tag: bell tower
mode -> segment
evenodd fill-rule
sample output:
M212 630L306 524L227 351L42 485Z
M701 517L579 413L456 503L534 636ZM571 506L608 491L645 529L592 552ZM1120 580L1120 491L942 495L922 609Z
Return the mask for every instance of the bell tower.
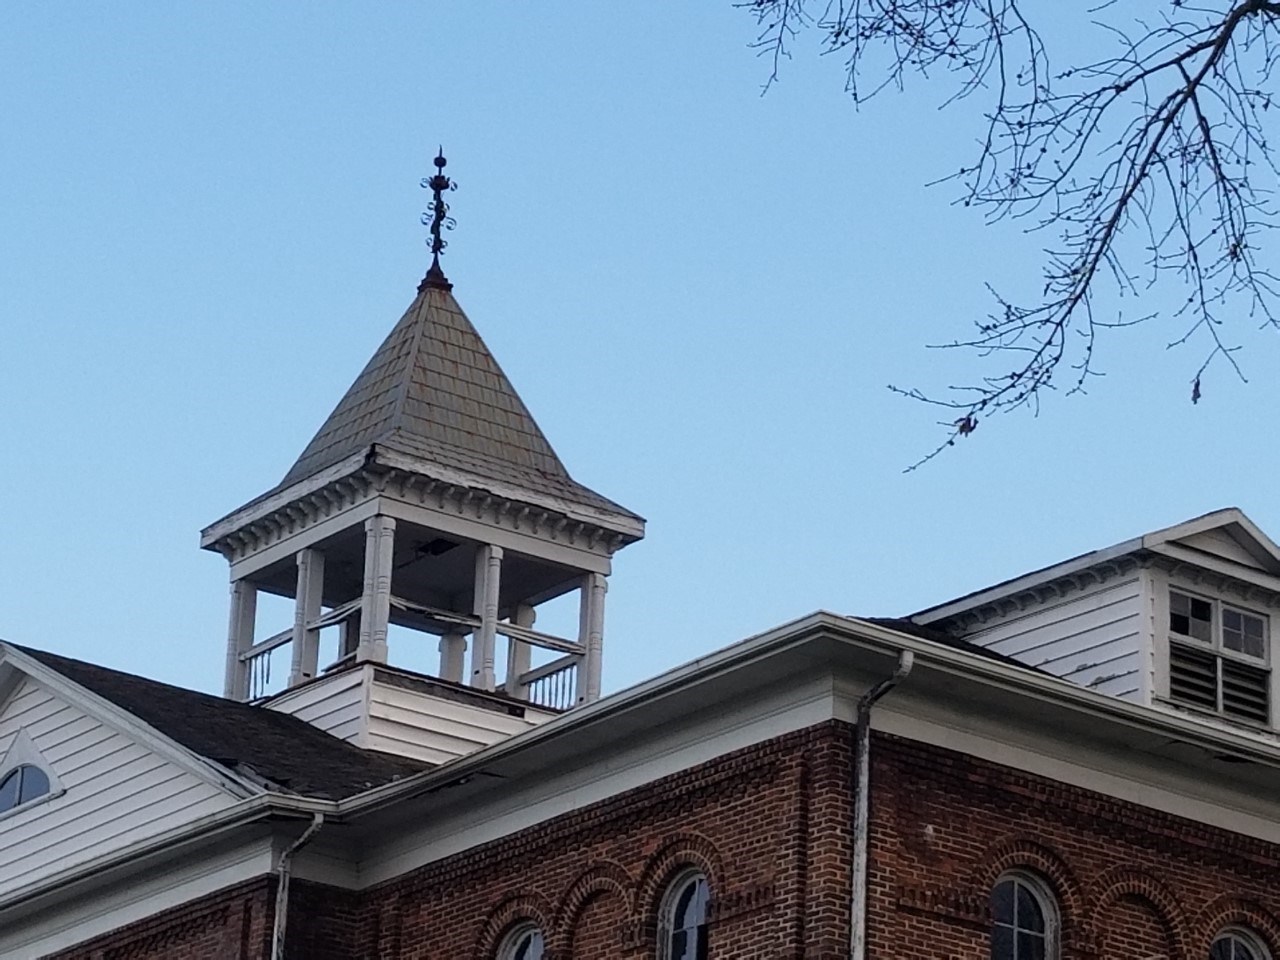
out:
M443 194L454 188L439 154L435 174L422 183L433 192L429 215L433 258L417 296L279 484L202 531L201 546L221 553L230 563L231 598L224 695L239 700L263 700L273 659L279 671L288 647L288 681L265 702L374 749L396 749L378 741L377 716L351 713L377 711L379 686L433 701L406 704L387 694L387 710L453 714L464 707L533 721L600 697L606 587L613 553L644 536L643 519L573 480L455 298L440 265L441 229L453 226ZM438 637L438 669L432 677L388 667L389 627L403 627L394 642ZM577 636L559 637L535 628L538 605L573 591L580 598ZM256 625L257 597L264 591L294 600L293 626L262 638ZM325 633L337 655L328 663L319 662ZM398 751L432 760L432 751L406 748ZM338 693L358 688L366 706Z

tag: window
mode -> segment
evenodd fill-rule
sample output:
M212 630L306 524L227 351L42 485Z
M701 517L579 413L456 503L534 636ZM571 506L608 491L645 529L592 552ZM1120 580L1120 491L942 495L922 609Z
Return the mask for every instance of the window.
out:
M525 923L518 926L504 938L498 953L499 960L542 960L544 953L544 938L539 929L531 924Z
M1169 591L1169 656L1170 700L1214 712L1227 717L1265 724L1270 721L1268 617L1178 591Z
M991 947L991 960L1052 960L1056 959L1057 917L1053 899L1044 885L1029 875L1018 873L1004 876L992 890L991 901L992 920Z
M708 960L708 945L709 888L705 875L696 871L687 871L676 878L665 896L661 910L660 953L662 960Z
M41 769L31 764L22 764L0 779L0 814L50 793L51 787L49 779Z
M1266 960L1270 956L1254 936L1243 930L1233 930L1222 933L1215 939L1210 952L1210 960Z

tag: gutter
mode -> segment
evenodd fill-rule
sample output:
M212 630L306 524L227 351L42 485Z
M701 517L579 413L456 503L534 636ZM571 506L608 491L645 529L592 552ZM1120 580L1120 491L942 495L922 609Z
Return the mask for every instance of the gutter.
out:
M272 943L271 960L283 960L285 953L285 944L287 932L288 898L291 865L294 855L316 835L325 823L324 813L316 812L310 825L296 841L282 853L277 870L277 882Z
M854 739L855 765L853 788L855 793L850 931L850 960L864 960L866 949L866 916L868 881L870 721L872 707L908 676L914 666L914 653L904 649L900 654L898 666L893 675L883 680L864 694L857 703Z

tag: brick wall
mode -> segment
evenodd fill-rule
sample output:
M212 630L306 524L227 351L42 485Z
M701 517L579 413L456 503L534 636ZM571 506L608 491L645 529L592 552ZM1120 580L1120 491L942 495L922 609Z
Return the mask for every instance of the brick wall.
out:
M1280 847L965 756L908 741L877 736L872 767L874 892L869 927L873 958L925 956L950 960L988 960L988 892L1003 872L1018 868L1038 875L1053 893L1062 914L1062 960L1168 957L1172 960L1205 960L1214 935L1230 924L1251 927L1280 958Z
M849 873L848 727L831 723L750 748L424 868L360 895L297 881L291 891L289 960L488 960L504 932L518 919L534 919L544 931L551 960L639 960L652 957L657 908L666 884L684 865L697 865L710 876L714 898L711 949L714 960L833 960L847 955ZM1035 872L1055 894L1062 917L1063 960L1098 958L1204 960L1214 933L1230 923L1250 926L1280 955L1280 849L1210 826L1196 824L936 748L878 735L874 740L869 935L871 960L987 960L987 893L1001 873L1014 868ZM270 884L264 881L164 915L62 956L58 960L259 960L269 954Z
M57 955L55 960L242 960L255 960L269 956L274 885L265 879L223 890L218 894L147 919Z

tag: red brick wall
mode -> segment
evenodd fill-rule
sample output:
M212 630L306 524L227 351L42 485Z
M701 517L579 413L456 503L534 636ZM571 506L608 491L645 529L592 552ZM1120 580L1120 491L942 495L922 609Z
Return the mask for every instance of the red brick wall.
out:
M875 740L872 771L873 823L872 866L875 884L869 929L875 960L914 955L963 960L987 960L987 893L1003 871L1017 868L1037 873L1054 893L1062 914L1063 960L1167 957L1178 960L1205 960L1212 939L1225 925L1251 926L1280 958L1280 847L974 759L912 742L879 736Z
M847 730L824 725L725 757L508 838L429 866L368 893L364 922L323 920L309 924L303 935L290 934L298 960L334 960L356 956L416 959L490 957L509 926L523 917L536 921L546 936L549 957L558 960L624 960L651 957L658 905L669 881L683 868L695 864L709 876L716 902L711 947L716 956L741 960L836 959L846 936L848 875ZM329 916L322 901L331 894L299 883L295 906L307 901L310 915ZM346 953L329 945L356 942L367 952L377 936L385 952Z
M667 881L685 864L698 865L710 876L714 898L711 949L714 960L831 960L847 956L849 833L847 727L831 723L728 756L425 868L360 895L296 881L291 891L289 960L486 960L512 922L529 917L543 928L552 960L639 960L652 958L657 906ZM1251 926L1280 954L1280 848L935 748L878 735L873 742L870 960L987 960L987 892L1003 871L1016 868L1039 874L1061 904L1064 960L1204 959L1213 934L1229 923ZM266 955L270 885L264 881L151 920L59 958L63 960L259 960Z
M218 894L150 918L56 955L56 960L257 960L268 957L274 887L267 879L223 890ZM31 960L27 958L5 958L9 960Z

